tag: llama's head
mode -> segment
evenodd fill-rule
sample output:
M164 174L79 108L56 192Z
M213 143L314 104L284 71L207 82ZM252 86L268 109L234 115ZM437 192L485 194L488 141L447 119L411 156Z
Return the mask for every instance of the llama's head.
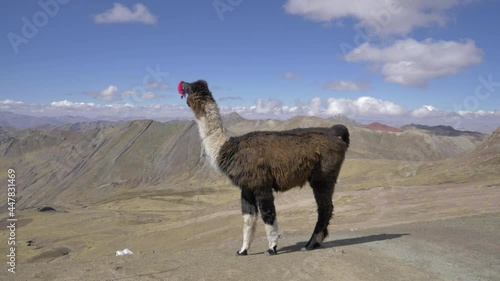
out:
M187 94L187 105L191 108L194 113L196 118L198 119L205 115L206 110L208 106L216 103L208 87L208 83L203 80L199 80L191 83L181 81L178 86L178 91L183 97Z

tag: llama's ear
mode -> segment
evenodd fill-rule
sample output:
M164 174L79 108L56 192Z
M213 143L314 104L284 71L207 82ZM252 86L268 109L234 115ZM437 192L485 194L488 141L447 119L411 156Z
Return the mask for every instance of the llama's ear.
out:
M204 80L200 80L197 82L203 83L201 84L205 84L204 85L208 90L208 83Z

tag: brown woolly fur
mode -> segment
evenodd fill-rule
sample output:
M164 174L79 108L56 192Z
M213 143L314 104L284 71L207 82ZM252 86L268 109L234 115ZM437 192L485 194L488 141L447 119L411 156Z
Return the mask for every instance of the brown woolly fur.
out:
M336 182L350 142L348 129L342 125L336 125L330 128L309 128L275 132L254 132L235 137L229 137L224 131L218 107L205 81L201 80L191 83L182 82L182 93L188 93L187 103L194 113L206 154L215 168L227 176L241 191L242 212L244 220L242 249L235 253L239 256L247 254L255 232L256 216L260 212L265 225L269 248L265 253L269 255L276 255L279 235L273 191L281 192L310 183L318 208L318 219L312 235L303 249L310 250L319 246L328 235L328 226L334 210L332 199Z
M335 182L346 151L347 145L336 136L325 130L312 131L307 129L297 129L292 131L274 132L254 132L238 137L232 137L224 144L219 155L218 163L222 171L232 180L235 185L252 189L267 188L271 187L274 191L285 191L295 187L302 186L314 176L331 182ZM324 155L334 155L337 157L324 157Z

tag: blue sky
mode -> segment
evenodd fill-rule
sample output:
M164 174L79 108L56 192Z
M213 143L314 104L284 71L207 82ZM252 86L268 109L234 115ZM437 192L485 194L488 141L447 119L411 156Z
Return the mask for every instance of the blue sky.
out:
M246 0L184 1L116 1L41 0L37 1L7 1L0 12L0 110L37 115L112 115L129 114L148 117L190 117L190 112L175 91L178 80L206 79L224 112L235 111L252 118L285 117L299 114L325 116L341 114L360 120L395 120L450 123L459 127L469 123L496 122L500 120L500 67L499 38L493 29L500 24L497 13L500 9L500 2L490 0L400 1L370 0L348 1L319 0L253 1Z

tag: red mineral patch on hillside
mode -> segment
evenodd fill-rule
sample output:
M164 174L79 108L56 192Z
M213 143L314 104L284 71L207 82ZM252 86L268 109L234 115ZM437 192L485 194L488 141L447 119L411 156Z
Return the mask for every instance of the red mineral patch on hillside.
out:
M377 122L375 122L368 125L365 125L362 127L376 131L397 132L401 132L402 131L398 128L393 127Z

